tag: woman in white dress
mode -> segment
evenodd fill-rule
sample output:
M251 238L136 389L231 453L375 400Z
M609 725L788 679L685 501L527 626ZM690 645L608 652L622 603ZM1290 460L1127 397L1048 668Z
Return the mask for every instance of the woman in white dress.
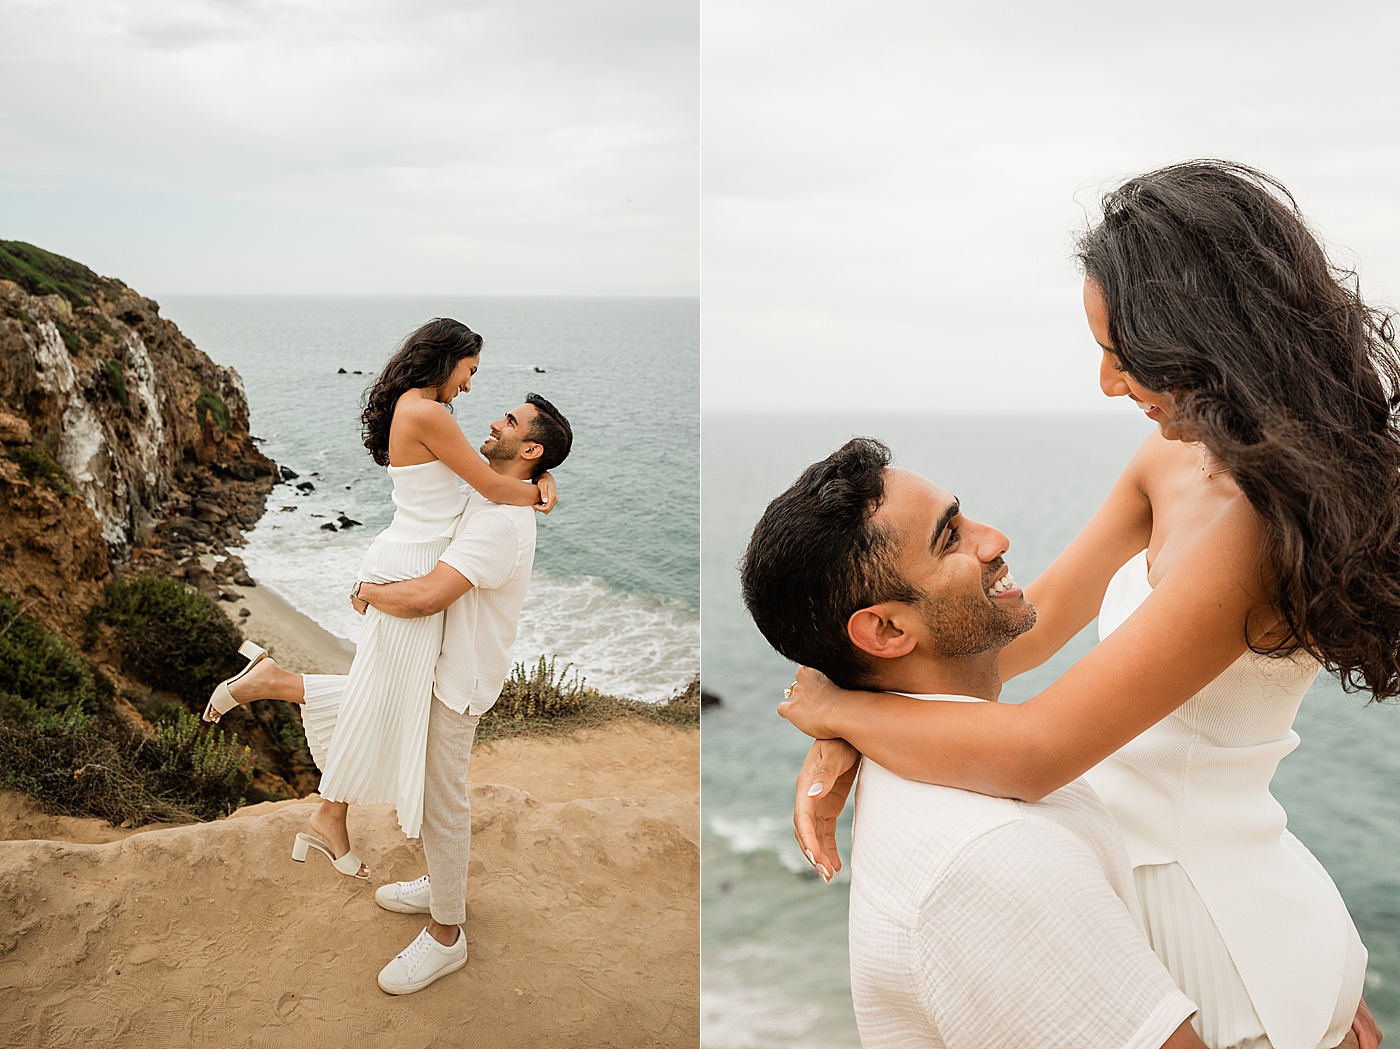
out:
M458 394L468 392L479 363L482 338L458 321L438 317L411 333L367 392L362 424L364 442L375 462L389 469L396 512L390 526L375 539L361 564L359 580L388 583L428 574L448 544L467 499L458 478L494 502L551 509L555 501L553 478L545 473L536 484L498 475L468 442L447 407ZM304 861L310 848L324 853L340 873L364 879L370 873L351 850L346 823L348 803L394 803L404 834L416 838L421 823L426 744L433 671L441 646L443 613L416 619L395 618L369 608L339 707L313 703L302 706L309 745L322 772L320 809L309 819L313 834L297 834L293 857ZM204 717L213 721L238 702L228 688L251 674L267 653L249 642L240 651L251 658L248 668L216 689Z
M1362 301L1352 275L1334 271L1282 185L1254 170L1223 162L1198 160L1140 176L1105 197L1103 219L1081 239L1086 316L1102 352L1100 383L1107 396L1128 396L1158 424L1087 526L1026 593L1039 612L1036 627L1006 647L1002 680L1039 666L1099 613L1100 643L1054 684L1023 704L939 704L840 690L815 671L802 670L782 713L817 740L799 779L797 837L826 875L838 868L833 830L859 751L908 778L1034 801L1086 772L1122 828L1154 950L1200 1010L1192 1025L1213 1049L1332 1049L1353 1030L1362 1047L1375 1047L1379 1035L1361 997L1367 954L1328 874L1292 835L1268 785L1278 761L1297 745L1292 718L1321 665L1382 700L1400 694L1400 452L1391 397L1400 387L1400 366L1389 318Z

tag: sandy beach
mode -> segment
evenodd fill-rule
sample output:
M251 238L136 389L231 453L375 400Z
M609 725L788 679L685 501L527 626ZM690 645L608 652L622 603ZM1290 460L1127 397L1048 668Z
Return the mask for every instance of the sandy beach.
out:
M356 651L352 643L331 633L300 612L279 594L265 586L246 587L231 585L225 588L241 597L238 602L220 602L220 606L241 628L246 638L264 647L285 669L300 673L346 673ZM206 568L213 568L212 555L201 558ZM248 609L249 616L240 616L240 609Z
M414 995L395 998L378 991L375 975L423 927L423 919L382 911L373 901L374 886L424 872L421 843L403 838L389 805L351 809L351 833L373 876L368 884L338 875L316 854L304 865L290 860L290 845L314 806L314 798L250 806L217 823L133 830L45 815L26 799L0 794L0 1045L27 1046L450 1046L695 1046L699 1020L699 734L647 722L621 721L564 737L514 739L477 747L472 760L473 848L466 931L470 959L465 969ZM352 649L261 586L225 609L251 608L239 624L290 669L333 672L347 667Z

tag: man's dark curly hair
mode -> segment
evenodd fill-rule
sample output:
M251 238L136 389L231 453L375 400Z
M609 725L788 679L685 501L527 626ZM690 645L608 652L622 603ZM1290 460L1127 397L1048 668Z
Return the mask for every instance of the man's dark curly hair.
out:
M547 399L533 392L527 395L526 402L535 408L537 413L532 425L528 439L542 445L543 453L536 462L532 477L537 477L561 464L571 452L573 436L571 425L565 416Z
M855 611L885 601L916 602L920 596L891 566L891 541L872 520L885 494L885 471L892 461L889 449L880 440L857 436L823 460L807 468L789 489L772 501L754 529L739 569L744 601L758 629L777 651L796 663L817 668L844 689L868 685L869 661L849 640L846 623Z

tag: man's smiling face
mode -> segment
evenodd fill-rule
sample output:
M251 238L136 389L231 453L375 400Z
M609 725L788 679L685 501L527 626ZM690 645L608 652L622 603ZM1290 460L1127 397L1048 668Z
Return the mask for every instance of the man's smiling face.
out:
M956 498L919 474L893 466L885 471L885 494L873 522L890 537L896 550L892 567L922 595L917 605L931 651L943 657L968 656L1003 646L1035 625L1036 611L1011 576L1002 557L1010 545L1004 533L963 516Z
M519 453L521 445L529 441L537 411L533 405L526 403L514 408L491 425L489 438L480 446L480 453L489 460L509 462L514 460Z

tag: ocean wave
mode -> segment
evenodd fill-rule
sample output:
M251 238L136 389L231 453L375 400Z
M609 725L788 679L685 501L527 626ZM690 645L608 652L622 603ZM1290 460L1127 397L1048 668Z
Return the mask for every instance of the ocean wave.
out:
M811 867L800 853L793 837L791 820L772 816L739 817L716 815L709 820L709 830L722 840L731 853L738 855L749 855L762 852L771 853L782 867L793 873L806 874L811 872Z
M679 601L654 595L623 593L598 578L554 579L535 571L522 615L514 659L530 664L543 655L555 658L557 669L571 663L591 686L610 694L652 701L667 699L698 674L700 646L699 616ZM334 514L315 519L308 513L281 513L281 505L298 505L309 512L319 500L303 500L296 504L275 492L264 518L249 534L240 554L252 575L329 632L357 642L364 621L349 606L348 593L374 535L369 527L348 532L322 531L320 525Z
M812 1039L823 1012L818 1005L781 1000L777 995L736 988L720 990L703 987L701 993L701 1049L779 1049L790 1046L818 1047Z
M516 660L531 660L541 655L556 655L561 662L572 662L593 686L607 693L631 698L653 700L666 699L688 683L700 670L699 617L679 601L649 594L623 594L596 577L558 580L535 574L524 606L516 648Z

